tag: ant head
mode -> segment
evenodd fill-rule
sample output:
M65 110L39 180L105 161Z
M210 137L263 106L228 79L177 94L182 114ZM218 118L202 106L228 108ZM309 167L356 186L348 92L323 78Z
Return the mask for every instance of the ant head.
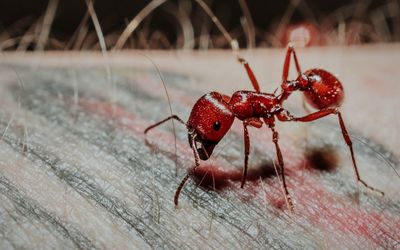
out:
M344 92L343 87L341 83L334 75L327 71L322 69L310 69L303 74L298 77L299 84L304 86L302 89L307 101L315 108L320 109L332 107L338 107L342 102L344 98Z
M199 147L195 147L201 159L206 161L211 155L214 148L229 130L233 122L235 117L228 103L229 97L216 92L211 92L201 97L195 104L191 112L187 125L189 129L189 142L195 135L196 146L199 142Z

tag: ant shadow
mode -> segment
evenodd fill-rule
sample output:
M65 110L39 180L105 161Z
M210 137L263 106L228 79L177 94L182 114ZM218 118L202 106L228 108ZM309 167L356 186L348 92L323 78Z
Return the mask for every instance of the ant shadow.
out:
M192 175L192 179L196 184L200 188L207 192L209 191L220 192L230 188L238 188L240 185L242 177L242 171L240 168L228 169L219 167L218 165L212 164L204 160L196 169ZM307 147L305 151L303 163L298 163L302 165L289 167L297 171L307 171L313 174L336 171L339 164L338 156L335 147L328 145L317 147ZM277 177L273 161L270 159L266 159L257 165L250 165L249 167L245 185L247 193L253 193L250 196L246 195L242 197L243 201L250 199L250 197L262 191L259 185L261 179L263 181L266 179ZM151 153L159 152L171 159L175 159L175 155L172 152L162 151L150 141L146 139L145 142ZM282 197L277 200L275 199L270 200L271 204L277 208L282 208L285 204L284 198ZM279 164L275 164L280 176L281 170ZM285 171L285 175L290 175L290 171Z
M194 173L193 178L197 185L203 189L217 191L221 191L232 186L234 181L240 183L242 178L242 171L238 170L222 170L214 165L208 165L206 164L197 168ZM272 177L276 175L272 161L264 161L263 163L257 166L253 166L248 169L247 175L246 182L255 182L259 180Z
M232 186L234 182L241 183L242 171L238 170L222 170L215 165L203 164L195 170L193 177L198 186L206 190L221 191ZM336 170L338 166L338 158L334 148L330 146L323 147L319 147L307 148L305 156L305 165L298 166L298 169L312 172L314 170L322 172L332 172ZM277 177L272 160L264 160L261 164L254 166L249 166L246 182L255 182L269 178ZM279 165L275 164L280 175L281 169Z
M241 170L222 170L214 165L207 165L203 164L198 167L193 175L193 179L199 187L207 192L210 191L220 192L228 188L238 188L241 182L242 174ZM295 169L301 171L307 171L311 174L317 174L316 171L321 172L331 172L336 170L338 166L338 157L333 147L329 146L324 147L310 148L306 150L305 157L305 164L300 166L294 166ZM272 178L277 178L273 160L264 160L261 164L254 166L250 166L246 180L246 195L239 194L243 202L247 202L254 197L260 192L262 192L262 187L258 184L265 179ZM284 197L279 195L278 197L274 196L268 198L270 205L278 209L283 209L286 205ZM281 172L281 169L279 165L275 164L280 176ZM285 171L285 175L287 175L289 171Z

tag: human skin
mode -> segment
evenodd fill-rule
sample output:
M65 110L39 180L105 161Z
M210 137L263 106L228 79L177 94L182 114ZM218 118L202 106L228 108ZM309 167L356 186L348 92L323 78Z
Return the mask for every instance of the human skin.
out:
M170 115L161 82L156 70L147 58L135 52L110 54L107 64L99 53L81 54L46 53L42 54L2 54L0 68L0 249L27 248L97 248L101 249L158 248L365 248L397 249L400 241L400 179L392 167L399 171L400 121L398 113L399 107L400 51L398 45L374 46L297 50L302 69L323 68L337 75L344 87L345 98L341 111L353 141L360 174L369 184L385 192L384 198L356 184L349 152L344 142L335 116L304 124L277 122L288 187L294 202L294 213L288 211L273 166L275 153L270 131L264 127L258 129L250 128L251 149L248 180L244 188L240 189L240 176L243 165L243 134L240 122L236 123L217 147L209 161L201 161L199 169L183 190L178 208L173 203L174 192L185 173L194 163L193 154L187 142L187 131L176 122L178 160L176 168L174 161L174 136L169 123L158 127L145 136L143 132L146 127ZM229 95L240 89L252 89L244 70L231 53L219 51L206 53L178 52L152 52L146 53L161 70L170 96L173 112L186 121L194 102L206 92L216 91ZM285 50L275 49L241 52L252 67L260 83L262 91L273 92L280 82ZM284 106L297 116L305 113L300 95L292 95ZM111 66L112 84L107 80L106 65Z

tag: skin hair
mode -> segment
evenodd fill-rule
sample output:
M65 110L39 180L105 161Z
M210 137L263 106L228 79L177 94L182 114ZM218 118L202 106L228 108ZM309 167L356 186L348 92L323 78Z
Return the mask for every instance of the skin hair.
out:
M157 65L163 59L161 55L150 68L144 57L107 55L107 49L121 34L104 33L90 0L86 1L88 9L75 33L65 45L56 40L52 28L54 17L61 9L57 0L51 0L41 20L34 23L30 19L18 28L24 32L16 37L8 37L8 29L2 30L0 49L16 49L23 52L33 47L40 51L48 49L90 48L102 50L103 60L91 54L83 54L70 61L73 55L47 54L1 55L0 70L0 249L168 249L221 248L225 249L298 248L396 248L398 244L399 211L398 180L391 169L385 167L377 153L398 169L399 162L391 150L396 145L385 140L385 146L358 135L364 143L358 145L356 152L363 165L363 177L375 180L388 194L384 199L368 194L357 188L346 170L349 164L337 158L334 153L344 147L336 141L338 134L329 123L320 123L308 130L281 129L284 140L282 147L287 153L288 177L298 201L295 214L289 215L285 212L280 187L274 179L275 160L268 154L274 149L265 147L265 134L259 133L252 141L254 155L245 190L238 189L238 170L242 165L235 156L243 154L238 142L243 136L234 130L216 149L208 164L192 175L196 184L190 184L184 192L184 197L178 208L171 205L173 193L180 180L175 177L190 168L193 159L184 134L178 130L173 148L171 130L160 130L145 139L142 131L159 116L168 113L158 77L163 80L162 74L172 94L169 103L181 115L188 115L192 102L202 94L198 87L229 89L234 87L225 83L238 84L242 71L238 74L230 63L233 59L221 53L217 56L206 55L206 66L195 65L199 57L173 64L175 57L168 57L161 73ZM203 9L221 31L226 41L215 36L212 47L231 47L238 57L239 43L232 38L208 7L204 4ZM242 19L249 47L256 42L255 31L245 1L239 1L246 17ZM347 63L359 49L354 48L344 53L336 48L333 55L324 50L317 50L317 54L332 59L345 54ZM393 104L387 106L387 98L383 98L373 107L381 107L382 112L375 114L380 126L385 120L382 113L392 110ZM130 21L136 25L163 1L152 1L149 8ZM397 124L391 120L382 133L388 138L396 138ZM360 67L366 71L380 66L379 60L365 60ZM381 77L380 91L391 86L388 81L399 78L396 69L388 80ZM189 31L184 38L183 48L194 46L195 37ZM368 84L356 82L364 90L349 92L358 97L368 94ZM367 75L355 67L351 70L357 78L365 80ZM260 57L263 61L276 62L282 58L269 55ZM263 77L275 74L269 64L263 71ZM386 58L395 55L396 50L381 51ZM372 49L367 52L361 49L363 56L375 58ZM140 39L139 48L148 46L147 39ZM369 115L369 105L363 105L363 115ZM352 117L350 124L357 124L361 116ZM398 56L389 65L399 65ZM92 23L95 30L88 32L88 25ZM393 89L393 100L399 100ZM218 71L218 79L210 76ZM128 46L133 46L131 35ZM202 76L203 81L192 76ZM319 57L311 60L320 62ZM140 64L132 67L131 62Z
M15 68L24 84L25 95L19 99L20 88L14 72L3 62L0 67L0 98L2 105L0 111L0 226L0 248L100 248L189 248L199 245L210 247L246 247L254 248L279 246L283 248L300 247L393 247L396 243L397 232L392 230L398 222L398 194L390 190L398 190L398 176L370 149L354 141L363 177L375 183L387 193L384 199L357 189L354 183L350 162L343 161L346 157L339 157L333 170L309 169L301 140L296 142L303 130L282 126L282 148L287 154L289 188L294 194L297 202L294 216L286 214L279 184L275 176L270 152L275 152L264 141L266 134L261 131L253 136L253 160L245 190L240 190L240 179L235 179L233 174L241 169L243 160L242 131L233 129L221 146L229 142L227 147L214 149L216 157L210 160L211 167L222 172L212 172L219 192L197 188L197 183L190 182L182 193L179 209L171 202L175 190L181 179L175 176L173 136L166 127L158 129L144 138L143 129L168 112L162 91L156 91L160 84L153 68L144 62L150 68L112 66L116 83L115 116L106 90L107 82L102 65L89 68L77 67L81 58L59 67L38 64L33 68L28 65L30 56L26 54ZM337 138L342 135L327 121L310 126L308 137L308 151L313 158L313 165L321 161L318 152L322 151L324 155L344 150L345 145ZM174 109L182 117L188 117L192 104L201 93L189 81L187 77L164 72ZM180 177L193 163L193 155L187 143L186 132L177 127L178 171ZM388 156L389 161L398 169L399 164L394 155L390 156L390 148L351 131L376 151ZM25 113L29 137L27 150L23 146ZM76 107L74 89L75 84L80 90ZM72 81L71 70L76 72L76 84ZM348 120L351 128L357 117ZM227 186L218 186L223 179ZM60 60L59 55L48 61ZM359 92L351 95L361 95L367 92ZM203 174L212 168L204 168ZM384 100L377 105L385 105Z

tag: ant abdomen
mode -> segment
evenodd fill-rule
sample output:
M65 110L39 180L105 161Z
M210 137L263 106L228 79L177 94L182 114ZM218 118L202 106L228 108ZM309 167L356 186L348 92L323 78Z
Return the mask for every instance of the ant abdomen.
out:
M310 105L317 109L322 109L335 107L339 107L343 101L344 97L344 92L343 87L341 83L334 75L327 71L322 69L310 69L304 73L308 81L308 88L303 91L306 99Z

